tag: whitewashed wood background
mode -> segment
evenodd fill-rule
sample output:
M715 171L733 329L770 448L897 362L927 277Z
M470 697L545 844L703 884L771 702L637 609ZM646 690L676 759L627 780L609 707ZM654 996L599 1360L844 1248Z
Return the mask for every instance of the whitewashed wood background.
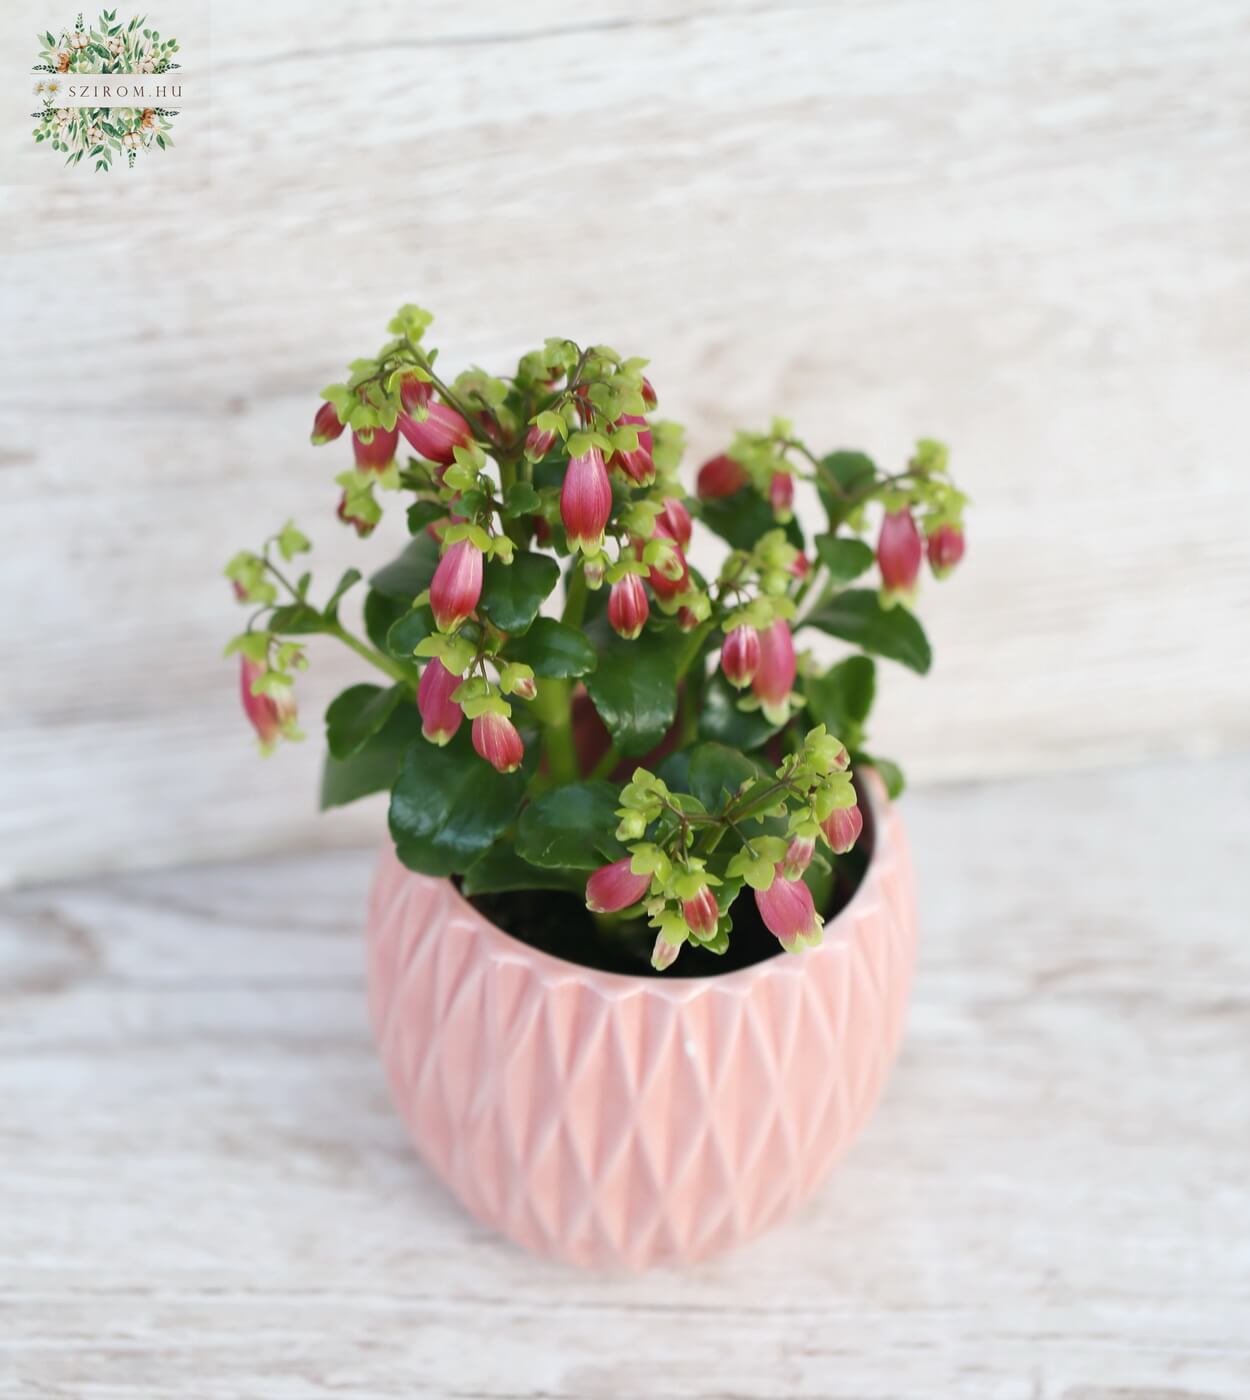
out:
M939 663L927 683L892 674L876 727L877 745L926 781L1243 747L1250 739L1250 579L1245 404L1250 372L1250 9L1240 0L927 4L922 2L691 6L642 3L318 6L221 0L210 9L215 92L211 121L185 116L178 150L127 173L25 178L29 123L9 112L2 200L0 454L4 658L0 673L0 881L356 839L381 827L378 805L323 820L314 815L318 744L257 765L220 646L236 621L219 566L292 513L316 538L320 573L371 555L333 523L335 451L305 445L317 389L381 338L392 307L411 299L433 307L446 359L501 365L548 332L605 340L652 356L665 412L688 423L694 464L731 431L784 411L818 446L861 446L895 462L921 433L945 437L975 502L964 574L923 600ZM308 721L355 666L326 654L304 689ZM164 29L194 28L186 3L162 0ZM4 61L30 43L9 33L17 9L6 6Z

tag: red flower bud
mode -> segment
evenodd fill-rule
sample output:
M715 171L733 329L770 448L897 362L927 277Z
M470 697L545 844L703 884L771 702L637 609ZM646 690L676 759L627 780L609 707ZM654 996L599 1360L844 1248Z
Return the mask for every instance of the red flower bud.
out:
M811 566L810 562L805 554L799 551L790 567L790 573L796 578L802 580L806 578L810 572Z
M608 606L608 617L613 629L624 639L632 640L641 633L649 614L649 603L641 578L635 574L627 574L611 587Z
M617 426L625 424L641 425L638 436L638 447L631 451L617 451L612 454L610 465L621 470L638 485L648 485L654 480L655 474L653 458L653 434L646 426L646 417L624 414L617 421Z
M815 843L812 838L796 836L791 839L782 863L782 874L788 881L801 877L810 864L815 852Z
M909 592L915 585L923 554L923 548L920 535L910 511L905 509L886 514L882 524L877 547L877 558L884 587L891 592Z
M285 729L292 725L296 716L296 704L289 690L281 697L253 693L252 685L267 672L265 666L246 657L241 657L241 696L244 712L258 735L263 749L270 750Z
M835 810L822 825L822 830L833 852L837 854L844 854L850 851L860 836L863 826L863 817L857 804L850 807Z
M665 533L680 545L683 550L689 545L692 535L692 522L688 510L680 500L673 498L665 498L664 507L656 519L656 530Z
M376 529L376 523L356 514L349 512L347 492L343 492L336 511L338 519L346 524L352 525L359 537L366 538Z
M759 664L752 680L753 692L766 704L776 705L785 701L792 691L797 672L796 658L789 624L783 619L776 619L771 626L759 633L760 653Z
M613 913L629 907L641 900L649 888L650 875L635 875L631 869L631 857L625 857L595 871L586 883L586 905L592 911L598 913Z
M718 903L711 889L704 884L691 898L685 900L683 904L683 916L688 927L699 936L707 938L715 933L719 917Z
M463 719L463 712L460 705L450 698L460 683L460 678L448 671L439 658L434 658L425 666L418 689L417 702L423 725L423 733L426 739L440 746L444 745L455 735Z
M533 701L537 695L537 686L535 678L527 676L514 681L511 688L511 693L518 698L525 701Z
M540 429L532 423L527 430L524 446L525 455L530 462L539 462L548 454L555 442L557 434L553 431Z
M927 537L927 549L930 566L935 578L943 578L953 570L962 559L965 551L965 539L962 529L957 525L945 524L940 526Z
M409 375L402 380L400 389L402 406L408 414L421 413L431 405L433 391L432 383L422 380L415 375Z
M378 428L364 433L353 431L353 446L356 465L362 470L383 471L393 462L398 439L397 431Z
M337 439L343 433L345 425L340 421L335 406L329 402L323 402L316 412L310 441L315 445L320 445Z
M792 881L784 878L782 865L777 864L774 881L767 891L754 891L757 908L765 925L787 951L798 951L801 946L819 944L822 932L822 921L816 913L810 890L801 879Z
M769 501L775 517L783 523L788 522L793 515L794 480L788 472L774 472L770 480L769 493Z
M699 499L712 499L731 495L746 485L749 479L743 467L724 453L705 463L699 470L696 489Z
M482 588L483 574L483 557L481 551L465 538L451 545L438 564L430 585L430 603L438 629L443 632L454 631L476 609Z
M551 526L544 516L533 516L531 520L535 541L542 546L551 543Z
M721 667L726 677L735 688L741 689L751 683L759 667L761 654L760 636L755 628L745 625L732 629L726 637L721 650Z
M519 733L509 718L501 714L488 711L473 720L471 733L473 746L478 754L500 773L511 773L521 766L524 756L524 745Z
M583 574L588 587L592 591L597 591L603 584L606 572L606 557L601 554L585 557L583 564Z
M399 414L398 426L413 449L419 456L445 466L454 462L454 449L458 446L468 446L472 441L472 431L466 419L455 410L439 402L431 402L428 406L428 416L421 421L407 414Z
M561 514L571 548L589 552L598 548L612 509L612 491L602 454L596 447L571 460L566 470L560 498Z
M662 934L657 936L653 948L651 964L655 970L662 971L671 966L676 959L683 945L679 943L674 944L667 942Z
M700 626L700 620L696 613L689 607L683 606L677 612L677 620L681 631L689 632Z
M655 408L658 402L656 392L647 377L643 375L640 387L643 400L648 409Z

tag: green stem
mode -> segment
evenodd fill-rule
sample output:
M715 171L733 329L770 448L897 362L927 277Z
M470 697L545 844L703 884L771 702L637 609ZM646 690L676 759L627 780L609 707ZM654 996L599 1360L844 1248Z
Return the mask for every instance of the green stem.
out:
M570 575L565 604L562 615L562 621L571 626L580 628L584 619L588 598L588 587L584 571L584 561L579 557L578 562Z
M569 783L578 779L578 764L571 723L571 688L568 681L553 679L543 679L538 682L538 693L530 708L544 729L544 749L551 775L558 783Z
M325 631L336 638L370 663L390 676L395 680L408 685L414 684L415 678L411 671L400 662L384 655L345 629L340 623L326 626Z

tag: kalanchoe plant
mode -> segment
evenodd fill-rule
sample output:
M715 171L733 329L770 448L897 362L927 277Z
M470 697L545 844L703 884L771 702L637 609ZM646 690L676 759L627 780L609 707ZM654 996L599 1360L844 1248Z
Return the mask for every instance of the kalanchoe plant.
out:
M640 360L557 337L522 357L513 374L499 379L475 368L445 379L425 338L431 316L407 305L377 356L352 363L348 380L325 389L312 426L314 444L350 437L352 456L337 476L339 518L362 537L373 532L387 502L405 509L411 542L369 581L362 637L339 619L340 600L363 579L351 568L322 603L313 600L311 575L287 567L310 545L292 524L225 570L251 618L227 650L241 655L244 706L267 752L279 738L297 738L293 684L310 634L333 636L382 673L386 684L353 684L328 707L324 807L390 788L390 827L400 861L425 874L456 877L470 898L523 890L578 891L610 938L645 940L654 968L667 969L689 945L724 953L745 891L764 927L789 951L818 943L834 863L851 851L864 828L853 771L873 765L895 795L903 783L898 768L866 748L877 656L926 672L930 646L910 608L926 552L933 575L944 577L963 556L963 496L950 481L945 447L925 440L901 469L887 473L861 452L815 453L780 419L765 432L743 433L698 472L697 499L688 499L678 478L682 429L652 416L658 399ZM717 574L706 578L689 563L694 517L729 545ZM795 481L814 484L828 527L807 541L793 513ZM795 636L813 628L849 643L850 653L830 667L796 649ZM853 586L876 564L881 586Z

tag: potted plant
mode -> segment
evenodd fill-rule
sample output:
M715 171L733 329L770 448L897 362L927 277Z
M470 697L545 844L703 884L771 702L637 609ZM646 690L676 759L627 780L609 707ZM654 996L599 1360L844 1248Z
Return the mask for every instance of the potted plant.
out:
M813 452L784 421L744 434L699 470L695 500L680 485L681 428L653 417L657 399L641 360L557 337L522 357L511 377L472 369L446 379L426 338L430 315L404 306L381 350L323 392L312 441L349 437L355 460L337 475L339 518L366 538L389 503L406 510L410 543L369 580L362 635L343 624L339 603L363 578L352 568L317 602L310 575L290 567L309 542L292 523L226 569L251 618L227 649L241 657L243 704L266 750L297 734L293 685L310 635L347 645L381 675L343 691L327 709L323 806L390 789L389 831L368 908L371 1016L396 1102L422 1155L473 1212L525 1245L581 1263L635 1266L697 1257L761 1230L809 1194L870 1113L899 1040L914 958L916 913L905 836L891 801L903 784L898 768L872 751L866 734L879 656L925 672L930 648L909 606L925 558L940 577L961 558L963 497L949 479L945 447L925 440L903 468L887 473L859 451ZM806 539L792 511L796 480L813 483L828 525ZM696 521L727 545L717 571L702 575L687 558ZM835 665L819 665L794 642L813 628L850 645ZM880 587L860 581L876 564Z

